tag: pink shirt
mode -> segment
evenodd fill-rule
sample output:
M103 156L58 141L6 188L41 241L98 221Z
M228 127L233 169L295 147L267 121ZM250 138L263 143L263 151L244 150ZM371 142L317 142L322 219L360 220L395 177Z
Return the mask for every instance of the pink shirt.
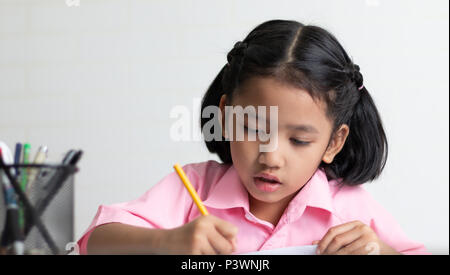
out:
M358 220L368 225L376 232L380 239L398 251L407 254L421 254L428 253L423 245L408 239L392 216L380 205L360 186L349 187L345 186L340 188L336 186L336 181L328 181L324 170L318 169L301 191L294 197L286 209L276 226L268 222L257 218L249 210L248 193L240 181L238 174L233 165L221 164L215 161L204 162L185 165L183 169L207 208L209 213L232 223L238 227L237 246L236 254L292 246L311 245L314 240L320 240L330 227L351 221ZM149 228L161 228L168 229L181 226L201 215L198 209L176 173L174 172L164 178L139 198L129 202L100 206L94 219L84 234L78 242L81 254L86 254L86 248L89 237L94 228L103 224L115 222Z

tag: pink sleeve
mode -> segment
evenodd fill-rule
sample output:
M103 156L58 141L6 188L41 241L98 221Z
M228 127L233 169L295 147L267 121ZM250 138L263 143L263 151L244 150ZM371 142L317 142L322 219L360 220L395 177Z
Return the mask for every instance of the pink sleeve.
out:
M418 242L416 242L408 238L400 226L391 214L380 205L378 205L374 217L371 221L371 227L382 241L389 245L397 251L403 254L430 254L424 245Z
M172 172L155 185L149 190L136 200L128 202L109 205L101 205L98 210L91 224L80 239L77 241L80 249L80 254L87 254L87 243L90 235L95 228L104 224L116 222L135 226L151 228L171 228L178 227L186 223L188 217L193 205L192 199L176 173ZM195 170L196 165L185 165L183 169L194 187L198 190L199 186L201 180Z
M430 254L423 244L414 241L408 238L394 217L380 204L372 197L370 193L360 186L348 187L350 186L341 187L336 195L337 201L336 205L339 212L346 214L341 219L347 222L350 221L358 220L370 226L381 240L397 251L404 254Z

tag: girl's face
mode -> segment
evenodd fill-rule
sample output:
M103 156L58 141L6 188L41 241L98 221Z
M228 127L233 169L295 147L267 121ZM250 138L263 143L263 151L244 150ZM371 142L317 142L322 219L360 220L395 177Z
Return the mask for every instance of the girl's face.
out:
M250 195L250 203L267 203L272 205L278 203L286 205L308 181L312 176L322 161L330 163L342 147L348 134L348 127L344 124L337 132L337 136L331 139L332 123L326 116L325 104L316 101L305 91L282 83L273 78L261 77L255 77L246 81L233 96L231 104L235 106L254 106L256 110L261 106L266 106L267 119L269 119L269 106L278 106L278 145L273 152L260 152L261 140L251 141L247 139L249 131L255 128L255 125L248 125L247 115L244 120L244 141L230 141L230 146L233 164L237 171L243 184L246 188ZM224 115L225 96L223 96L220 105ZM266 180L272 176L280 183L271 183ZM232 133L236 133L236 127L240 127L239 122L236 122ZM222 125L226 122L222 119ZM266 124L266 130L270 128Z

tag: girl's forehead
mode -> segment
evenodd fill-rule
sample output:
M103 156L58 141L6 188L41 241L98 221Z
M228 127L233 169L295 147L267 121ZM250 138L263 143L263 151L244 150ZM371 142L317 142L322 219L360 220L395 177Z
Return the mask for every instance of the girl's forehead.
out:
M253 77L244 82L238 90L233 95L233 105L252 106L278 106L278 120L279 126L286 124L306 124L321 125L329 122L326 113L326 107L323 102L312 98L307 91L279 81L273 78L265 77Z

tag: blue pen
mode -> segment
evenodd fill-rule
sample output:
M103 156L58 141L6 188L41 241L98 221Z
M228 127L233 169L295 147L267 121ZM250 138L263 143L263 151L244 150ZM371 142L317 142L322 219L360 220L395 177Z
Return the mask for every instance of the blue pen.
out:
M14 159L14 164L20 164L21 160L22 144L18 142L19 143L16 143ZM17 168L15 168L15 173L16 173L15 177L17 178L19 176L20 170Z

